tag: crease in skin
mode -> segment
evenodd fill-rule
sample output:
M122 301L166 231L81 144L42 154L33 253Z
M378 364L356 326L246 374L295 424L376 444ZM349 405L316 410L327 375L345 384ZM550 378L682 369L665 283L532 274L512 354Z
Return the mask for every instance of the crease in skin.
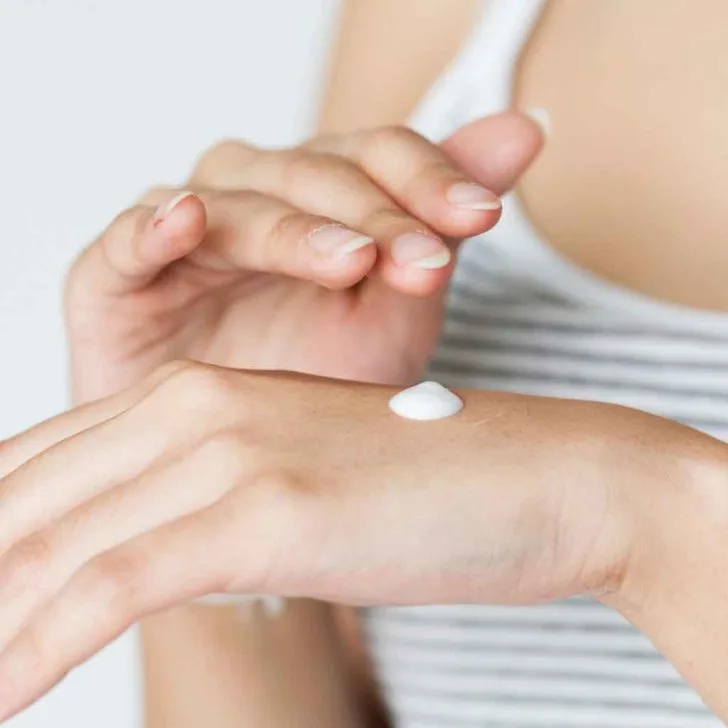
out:
M505 410L499 410L490 416L473 422L472 426L476 428L490 423L500 418L505 414Z

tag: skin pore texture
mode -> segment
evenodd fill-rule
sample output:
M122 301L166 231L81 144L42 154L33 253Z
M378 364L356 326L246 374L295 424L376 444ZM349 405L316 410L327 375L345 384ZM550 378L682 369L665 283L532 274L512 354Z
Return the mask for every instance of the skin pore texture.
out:
M322 113L323 140L275 158L229 142L205 155L188 186L205 192L183 199L148 231L143 224L158 204L167 205L181 190L158 190L119 217L73 268L66 293L76 403L88 402L137 384L171 359L193 358L224 366L281 368L393 385L387 397L418 380L439 331L442 300L436 296L452 269L414 269L394 264L392 241L401 233L425 230L447 244L493 225L498 213L448 206L444 192L449 182L476 179L501 194L528 163L514 164L513 153L529 145L529 162L541 140L527 124L514 139L496 126L470 128L444 145L459 173L386 127L402 123L460 47L480 3L469 0L353 0L347 4ZM616 282L677 302L728 309L725 285L724 165L723 48L719 34L727 6L718 0L664 2L554 0L522 59L516 89L517 107L546 107L551 117L550 137L542 156L519 184L519 192L539 230L566 256ZM546 453L536 470L567 480L549 447L592 433L563 456L567 464L584 457L574 483L592 485L595 473L611 478L624 501L623 532L643 534L631 553L624 590L606 589L602 597L643 629L725 718L728 708L720 676L728 671L724 623L725 524L723 446L671 424L589 409L482 393L461 393L468 404L460 416L422 427L399 417L388 418L388 428L415 427L429 439L423 451L439 455L428 471L459 463L452 482L465 482L483 469L483 444L475 433L500 433L487 447L511 454L518 436L529 441L503 475L512 485L528 481L525 464ZM148 728L259 727L373 728L384 724L353 614L309 599L291 599L281 618L239 620L235 609L187 605L146 617L142 624ZM331 217L377 240L334 265L328 257L308 257L299 243ZM376 445L350 447L352 460L394 442L391 459L417 460L419 451L382 428ZM452 491L432 505L439 515L453 513ZM373 177L393 205L373 197L365 177ZM489 528L469 502L467 509L479 534ZM359 298L337 294L365 277ZM159 276L171 253L180 263L172 275ZM523 502L541 505L539 482ZM354 511L361 517L372 504L363 498ZM342 433L335 427L320 434L327 442ZM679 54L674 49L691 38L695 46ZM368 340L369 360L360 357L362 338ZM379 396L375 412L386 413L386 399ZM649 59L662 59L659 80ZM585 505L588 515L599 511L599 501ZM242 392L259 391L245 379ZM412 472L398 482L405 491ZM385 128L366 137L357 131ZM265 194L286 202L275 207Z

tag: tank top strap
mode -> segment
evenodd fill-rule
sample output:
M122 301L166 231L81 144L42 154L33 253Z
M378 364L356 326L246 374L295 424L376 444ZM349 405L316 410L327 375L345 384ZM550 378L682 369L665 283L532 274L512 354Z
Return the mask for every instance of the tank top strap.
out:
M462 50L450 66L433 85L410 121L413 128L433 140L440 140L459 127L480 117L506 110L511 104L514 74L522 51L529 38L545 4L545 0L483 0L477 21Z

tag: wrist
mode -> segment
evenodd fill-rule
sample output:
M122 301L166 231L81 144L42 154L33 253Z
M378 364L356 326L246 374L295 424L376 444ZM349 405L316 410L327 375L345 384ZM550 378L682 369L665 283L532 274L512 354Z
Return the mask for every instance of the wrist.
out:
M728 702L723 677L728 669L728 584L725 578L728 568L728 446L694 432L695 438L692 448L675 462L674 475L663 502L655 503L652 512L641 512L642 527L615 606L640 630L695 689L710 708L724 720L728 719Z
M658 643L669 632L676 636L685 622L693 622L692 627L702 629L701 622L695 620L703 604L714 599L718 591L717 583L728 570L728 446L706 435L674 423L656 420L659 424L652 436L638 446L649 450L642 464L620 483L629 530L628 545L620 569L616 588L605 595L604 601L617 609L635 625Z

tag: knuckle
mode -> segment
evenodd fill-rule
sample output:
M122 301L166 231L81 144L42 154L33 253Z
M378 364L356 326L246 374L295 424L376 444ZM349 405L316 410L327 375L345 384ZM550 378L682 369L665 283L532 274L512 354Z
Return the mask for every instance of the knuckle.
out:
M229 405L236 391L225 371L219 368L195 362L184 362L157 385L157 393L177 409L182 408L196 412L212 410L217 411L224 411Z
M423 141L423 137L416 132L404 126L396 125L391 125L377 128L365 133L362 145L363 155L368 161L378 161L390 157L403 147L414 142L418 144Z
M455 182L465 181L465 177L444 159L420 159L419 161L415 160L402 174L402 195L408 197L431 190L440 191Z
M273 220L268 230L267 235L268 240L293 241L297 241L305 239L317 229L327 225L337 224L332 220L298 211L292 211L282 214Z
M196 455L202 460L203 466L216 467L221 467L228 478L237 480L249 471L256 459L253 449L244 432L238 429L225 429L214 433L204 440L198 448Z
M179 373L184 371L191 367L195 366L194 362L187 360L175 360L165 363L159 366L150 373L146 377L139 386L139 392L145 392L152 391Z
M50 540L45 534L39 533L24 539L13 547L6 556L3 566L3 578L16 589L22 590L29 589L37 589L44 580L44 575L49 573L54 551Z
M160 382L163 382L180 373L198 367L198 363L191 360L180 359L166 362L158 367L151 376L156 380Z
M246 483L246 502L255 512L275 514L276 523L287 532L293 533L305 522L311 522L311 515L320 505L321 500L315 484L305 473L299 471L294 467L283 467L269 458L269 462L261 461L256 473Z
M278 503L287 503L305 491L302 481L291 472L277 468L264 471L256 477L254 487L268 498L273 498Z
M453 165L444 159L433 159L425 161L419 171L414 181L436 179L445 179L448 181L460 181L465 179L464 175L458 172Z
M427 233L429 229L422 222L412 217L405 212L395 207L380 207L371 211L367 216L363 227L377 232L377 236L382 238L391 239L402 233L410 231Z
M227 160L241 151L245 151L247 148L245 144L238 140L230 139L222 139L212 145L202 156L199 161L202 163L214 165Z
M336 155L325 152L313 152L309 150L299 148L286 152L282 157L282 183L285 189L305 189L320 182L322 176L334 173L342 174L350 171L352 165Z
M109 553L97 557L88 563L82 573L82 590L84 599L97 605L112 605L117 614L132 611L136 599L142 591L147 560L138 556L122 555Z
M238 140L224 139L216 143L205 152L196 163L192 177L201 180L213 180L220 174L231 166L241 163L243 159L252 155L254 148Z

